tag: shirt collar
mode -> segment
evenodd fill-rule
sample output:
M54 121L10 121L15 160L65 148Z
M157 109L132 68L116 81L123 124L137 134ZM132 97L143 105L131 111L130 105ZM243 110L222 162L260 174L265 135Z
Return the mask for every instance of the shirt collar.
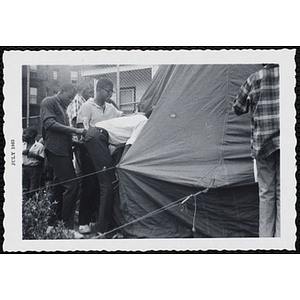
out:
M95 99L92 99L91 103L95 106L98 107L102 109L103 108L104 111L106 107L106 102L104 103L102 107L97 104L95 101Z
M268 69L266 68L272 68L279 67L279 64L274 64L270 63L272 64L267 64L264 68Z
M75 96L77 97L84 102L88 101L82 96L83 95L78 94Z
M66 109L61 102L61 101L57 95L55 95L54 98L56 99L59 104L59 105L65 109Z

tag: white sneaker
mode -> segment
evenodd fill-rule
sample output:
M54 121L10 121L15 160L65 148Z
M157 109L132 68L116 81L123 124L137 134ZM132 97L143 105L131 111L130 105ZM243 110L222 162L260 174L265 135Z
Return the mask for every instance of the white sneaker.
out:
M74 235L74 239L79 240L79 239L83 239L84 237L84 235L74 230L70 230Z
M74 230L66 229L67 230L63 230L66 235L69 236L70 239L70 235L72 235L74 239L83 239L84 237L85 236L80 233Z
M75 231L73 231L74 233L74 239L83 239L84 237L85 236L80 233Z
M121 233L117 233L111 238L114 239L123 239L124 237Z
M85 225L80 225L79 228L79 232L82 234L90 233L91 231L91 229L89 225L87 224Z

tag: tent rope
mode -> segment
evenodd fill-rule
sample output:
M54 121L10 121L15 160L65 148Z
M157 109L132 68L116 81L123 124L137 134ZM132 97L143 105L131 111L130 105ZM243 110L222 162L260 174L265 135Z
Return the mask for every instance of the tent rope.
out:
M105 235L107 235L117 231L130 225L156 215L167 210L172 208L176 206L180 203L180 205L182 205L192 198L194 199L194 209L193 222L192 233L196 232L195 226L196 212L197 208L196 207L196 202L197 198L196 197L200 194L205 193L210 189L208 188L205 189L197 192L198 193L188 195L178 199L175 201L164 206L145 215L120 226L104 233L98 233L98 235L92 238L94 239L105 238ZM108 168L104 167L102 170L94 172L71 179L61 182L52 184L46 187L46 188L50 188L54 186L69 182L73 180L77 180L83 178L103 172L114 169L117 167L115 165L114 167ZM24 194L28 194L28 193L41 191L42 187L37 189L25 192L22 193Z
M98 235L92 238L95 239L105 238L105 234L106 235L110 234L130 225L156 215L162 212L172 208L176 206L180 203L182 205L186 202L193 197L196 203L196 197L200 194L205 193L210 189L208 188L205 189L197 192L197 193L182 197L175 201L162 207L147 214L129 222L122 225L118 227L104 233L98 233ZM196 214L194 211L193 226L194 227L195 218Z
M102 170L93 172L91 173L80 176L76 176L76 177L65 181L54 183L51 184L45 187L42 187L28 191L21 193L24 195L31 193L40 191L45 188L50 188L59 185L69 182L87 177L93 175L103 172L111 170L116 168L116 166L108 168L107 168L104 166Z
M194 201L194 210L193 223L192 232L195 233L196 231L195 226L195 222L197 207L196 197L197 196L193 195Z

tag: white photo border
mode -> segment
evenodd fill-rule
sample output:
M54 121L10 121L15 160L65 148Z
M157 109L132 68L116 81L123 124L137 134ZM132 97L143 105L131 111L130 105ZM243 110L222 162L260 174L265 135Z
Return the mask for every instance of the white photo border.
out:
M3 57L4 67L4 133L6 144L4 151L5 157L5 167L4 178L5 182L4 203L4 239L3 248L5 252L48 251L149 251L153 251L234 250L295 250L296 234L296 212L295 208L296 200L296 164L295 155L296 141L295 132L296 116L295 105L296 97L294 89L296 85L295 74L295 49L265 50L252 49L234 50L222 50L143 50L87 50L13 51L4 51ZM281 204L282 214L280 238L234 238L212 239L130 239L108 240L103 239L95 240L22 240L22 182L21 177L22 121L22 65L56 65L145 64L151 64L238 64L261 63L280 63L280 86L281 102L280 106L281 142Z

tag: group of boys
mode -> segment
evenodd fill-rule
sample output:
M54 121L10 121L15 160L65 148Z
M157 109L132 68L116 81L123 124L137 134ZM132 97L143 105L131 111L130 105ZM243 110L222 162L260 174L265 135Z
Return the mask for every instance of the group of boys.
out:
M92 91L88 84L78 85L77 94L74 86L70 84L64 84L54 96L45 98L41 104L42 131L44 146L35 141L34 144L40 144L40 158L46 157L54 171L52 201L58 202L56 214L57 219L63 221L66 228L74 232L74 238L80 238L94 230L103 234L115 226L113 218L114 188L113 184L116 180L114 167L121 158L124 148L128 149L141 130L148 118L142 114L135 114L125 117L111 97L113 93L113 83L109 79L103 78L97 82L95 97L92 99ZM74 230L74 219L77 199L80 199L79 210L79 225L78 232ZM23 152L23 156L31 157L33 153L30 149L30 154ZM36 135L36 130L30 139L34 142ZM37 185L26 188L33 191ZM25 128L24 133L31 130L33 128ZM31 143L26 142L30 148Z
M53 199L59 203L57 213L57 218L64 221L66 227L73 231L76 202L80 194L79 221L79 233L75 232L80 239L83 234L90 233L95 224L98 232L107 232L114 226L112 212L114 194L113 183L115 179L114 167L120 159L125 148L131 145L148 119L142 114L129 117L124 117L122 112L111 99L113 92L113 83L105 77L97 81L95 98L90 98L91 91L88 85L83 85L78 88L77 95L74 86L67 84L63 85L55 96L44 98L41 104L41 116L43 127L44 146L35 141L37 132L29 128L25 129L23 136L24 141L23 156L23 187L28 190L34 190L38 185L37 176L38 166L45 156L44 151L54 171L54 178ZM236 114L240 115L251 111L252 116L251 131L252 156L257 162L259 193L260 200L259 235L263 237L280 236L280 163L279 140L279 66L270 64L263 69L251 75L241 88L235 100L233 108ZM72 148L75 144L75 155L75 170L72 161Z

